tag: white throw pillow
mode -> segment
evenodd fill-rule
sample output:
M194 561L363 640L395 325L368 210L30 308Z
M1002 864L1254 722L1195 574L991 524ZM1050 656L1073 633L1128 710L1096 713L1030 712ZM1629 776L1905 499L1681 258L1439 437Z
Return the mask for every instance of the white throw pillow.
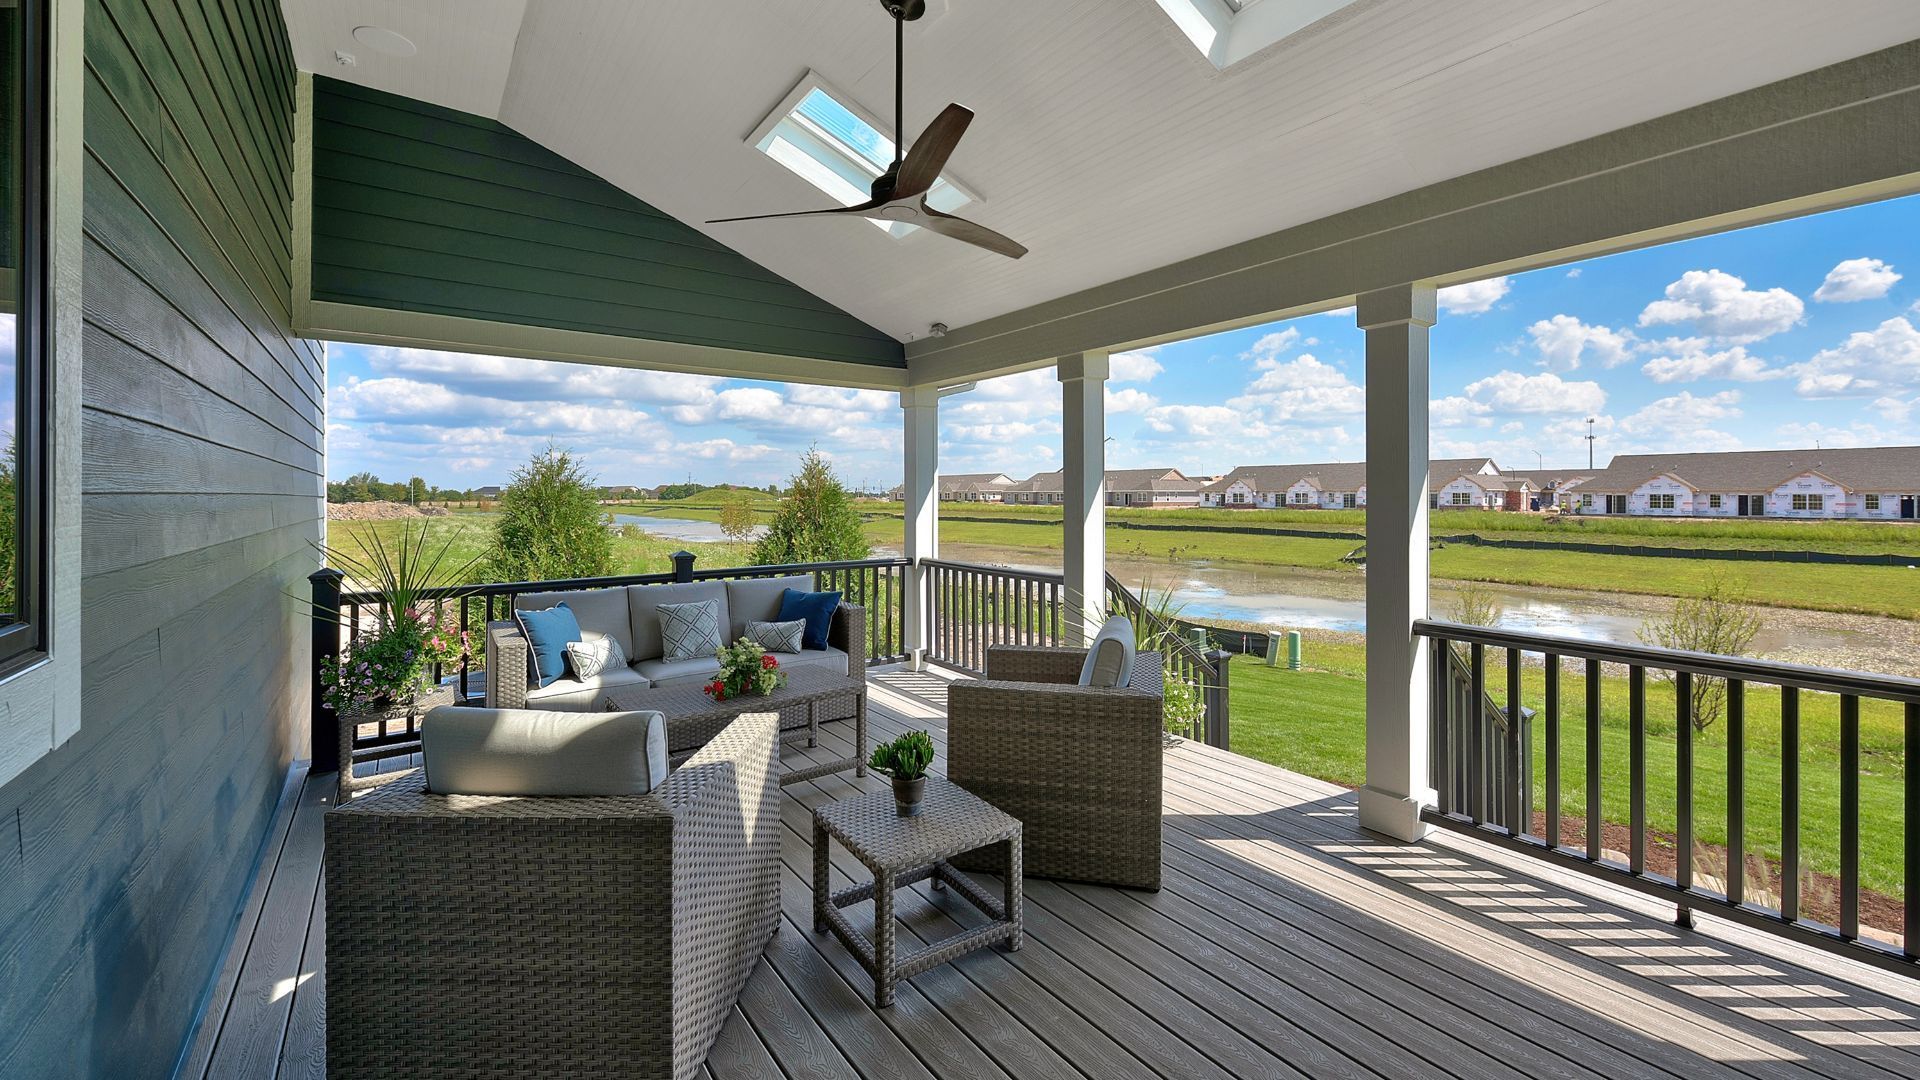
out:
M613 796L646 794L659 786L669 775L664 715L656 711L589 713L442 706L429 712L421 723L421 745L428 790L436 794L508 796Z
M720 607L716 600L708 600L690 603L658 605L657 612L660 620L663 659L670 662L712 657L721 646Z
M748 621L745 625L745 637L769 652L782 653L797 653L801 651L806 622L802 619L778 622Z
M1090 645L1079 679L1079 685L1106 688L1122 688L1129 684L1136 651L1135 632L1129 620L1121 616L1114 616L1106 621Z
M604 671L610 669L616 670L627 665L627 659L618 640L610 635L569 643L565 647L573 675L577 679L583 680L596 677Z

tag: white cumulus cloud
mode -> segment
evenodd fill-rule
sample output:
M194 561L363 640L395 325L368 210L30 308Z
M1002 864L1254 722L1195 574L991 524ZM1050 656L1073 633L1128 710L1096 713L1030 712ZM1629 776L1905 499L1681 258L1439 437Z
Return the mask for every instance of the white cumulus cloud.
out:
M1829 271L1822 283L1813 294L1813 300L1821 302L1838 303L1862 301L1883 297L1902 277L1891 265L1877 258L1856 258L1842 261Z
M1716 269L1688 271L1665 288L1665 298L1648 304L1639 317L1640 326L1690 323L1709 336L1728 344L1749 344L1789 329L1804 318L1804 303L1785 288L1750 290L1743 279Z
M1769 367L1763 359L1750 354L1744 346L1734 345L1717 351L1710 348L1707 338L1691 337L1687 338L1670 338L1651 347L1657 354L1641 367L1643 372L1656 383L1690 382L1708 378L1752 382L1784 377L1787 372Z
M1571 315L1557 314L1548 319L1536 321L1528 327L1528 332L1540 354L1540 365L1551 371L1569 371L1577 369L1588 359L1605 367L1615 367L1630 359L1637 340L1631 331L1617 331L1604 325L1590 325Z
M1488 311L1511 291L1511 279L1505 276L1492 278L1438 289L1436 300L1441 312L1456 315L1476 315Z
M1607 396L1598 383L1591 381L1568 381L1551 372L1529 375L1511 371L1502 371L1465 386L1465 394L1468 399L1487 406L1493 414L1559 414L1596 412L1604 406Z
M1839 346L1823 350L1793 369L1799 377L1796 389L1803 395L1824 397L1860 395L1892 388L1920 386L1920 332L1905 317L1897 316L1883 322L1873 330L1854 332Z

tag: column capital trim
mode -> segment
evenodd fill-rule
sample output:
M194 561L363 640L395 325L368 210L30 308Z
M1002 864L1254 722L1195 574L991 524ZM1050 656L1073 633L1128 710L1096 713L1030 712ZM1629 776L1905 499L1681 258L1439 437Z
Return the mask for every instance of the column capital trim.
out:
M1082 381L1106 381L1109 376L1109 354L1105 349L1078 353L1060 357L1056 368L1058 380L1063 383Z
M1356 324L1363 330L1408 324L1431 327L1437 320L1437 289L1430 281L1407 284L1360 294L1356 306Z

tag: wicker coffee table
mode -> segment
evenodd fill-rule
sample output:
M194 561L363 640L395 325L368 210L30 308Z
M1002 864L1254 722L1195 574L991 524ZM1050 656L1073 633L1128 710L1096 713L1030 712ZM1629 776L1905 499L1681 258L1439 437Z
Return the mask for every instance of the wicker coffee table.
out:
M814 814L814 919L816 932L833 931L873 978L876 1008L893 1004L896 982L996 942L1006 942L1010 952L1023 944L1021 822L940 776L928 776L922 812L916 817L899 817L890 789L816 807ZM993 921L902 957L896 955L894 904L897 889L930 878L936 891L949 885ZM1003 898L996 899L946 861L957 854L996 844L1005 849ZM828 837L834 838L874 873L874 881L830 894ZM869 899L874 903L874 937L870 940L853 927L840 909Z
M823 667L805 667L789 670L787 685L768 695L746 695L717 702L694 683L615 690L606 698L609 711L655 710L666 716L669 757L675 765L703 747L741 714L771 712L779 714L782 741L792 741L804 733L808 747L817 745L821 706L851 697L855 704L854 755L783 774L782 784L797 783L853 768L858 776L866 776L867 684Z

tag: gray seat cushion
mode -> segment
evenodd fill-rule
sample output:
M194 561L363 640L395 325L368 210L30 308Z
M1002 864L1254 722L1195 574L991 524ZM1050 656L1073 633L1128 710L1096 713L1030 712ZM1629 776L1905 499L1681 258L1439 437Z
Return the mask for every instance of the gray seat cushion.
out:
M528 688L527 705L531 708L570 711L598 711L606 708L606 694L619 687L645 687L649 681L645 676L630 668L620 667L602 671L599 675L584 679L565 676L544 687Z
M666 722L660 712L582 713L445 706L432 711L422 720L421 745L427 787L432 793L503 796L614 796L647 794L668 777Z
M802 668L817 667L829 670L841 675L847 674L848 666L848 655L842 650L830 646L823 650L807 650L797 653L780 652L768 654L775 656L782 668L790 670Z
M746 623L750 621L774 622L778 620L782 596L788 588L810 593L815 588L812 575L791 575L781 577L732 580L726 582L728 616L726 641L729 645L744 635Z
M620 588L560 591L522 594L514 597L514 610L546 610L564 601L576 617L586 641L603 636L615 638L625 655L632 656L634 644L628 608L627 590Z
M633 646L626 651L630 662L658 659L663 655L660 618L657 609L661 604L680 604L711 600L718 600L720 608L720 625L724 628L731 625L725 583L717 581L628 586L625 591Z
M685 660L672 661L656 658L634 662L632 671L655 686L668 685L697 681L704 682L710 681L721 670L717 661L712 655Z

